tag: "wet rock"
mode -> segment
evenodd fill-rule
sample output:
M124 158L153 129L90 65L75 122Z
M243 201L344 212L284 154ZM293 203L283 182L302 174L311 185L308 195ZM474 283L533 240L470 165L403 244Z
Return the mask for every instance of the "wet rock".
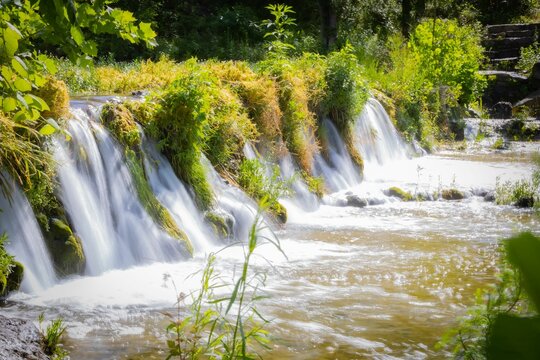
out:
M522 111L527 112L532 116L536 117L540 117L540 90L538 90L529 94L524 98L515 104L514 108L516 112Z
M484 196L484 200L488 202L495 202L496 198L495 193L494 191L490 191Z
M498 119L504 119L511 118L512 116L512 104L509 102L503 101L501 101L497 103L489 110L490 117Z
M45 360L50 359L45 353L41 347L42 341L42 336L32 322L26 320L9 318L0 315L0 360L17 360L21 359L30 360Z
M453 188L449 189L446 189L442 190L441 197L445 200L461 200L465 198L465 197L464 193L457 189Z
M347 206L357 207L362 208L368 205L368 201L364 198L362 198L357 195L348 195L346 198L347 202Z
M218 237L223 238L228 238L232 235L235 221L233 216L225 211L217 210L208 211L205 215L205 219L210 225L213 231Z
M144 97L148 95L150 93L146 90L136 90L131 92L131 95L137 97Z

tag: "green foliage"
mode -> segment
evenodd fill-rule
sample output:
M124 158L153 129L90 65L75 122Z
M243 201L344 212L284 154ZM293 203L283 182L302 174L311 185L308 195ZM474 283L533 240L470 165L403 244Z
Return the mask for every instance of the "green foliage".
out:
M8 280L13 270L14 266L14 257L7 253L5 249L5 245L7 241L7 236L5 233L0 235L0 295L4 295L7 289Z
M169 159L173 168L178 176L193 188L199 206L204 209L209 208L213 201L213 194L205 176L204 170L201 164L201 159L205 141L205 133L209 127L209 119L212 115L214 102L217 97L217 79L209 72L197 64L195 60L191 60L185 65L189 67L189 72L180 76L169 86L160 99L160 105L155 115L155 119L150 125L150 132L154 138L159 139L159 147Z
M107 103L102 107L100 119L103 123L120 143L126 147L132 149L138 149L140 146L142 141L140 132L131 112L125 105L121 104Z
M40 149L39 134L31 128L7 118L0 111L0 168L5 170L9 176L7 178L4 172L0 172L0 189L5 195L9 195L9 183L11 178L15 180L26 188L31 188L36 179L43 178L47 178L48 174L45 170L52 161L49 155Z
M325 75L325 79L327 84L327 91L323 103L323 107L326 113L330 115L333 121L342 133L347 133L357 117L361 112L369 96L369 91L366 83L362 77L362 68L353 52L352 46L348 44L345 47L328 55Z
M533 68L536 63L540 62L540 47L537 41L532 45L525 47L520 48L520 55L518 63L515 68L519 70L525 74L530 74Z
M60 360L68 358L68 353L63 347L61 343L64 334L66 330L66 327L64 323L62 318L55 319L49 324L45 330L43 328L43 323L45 319L43 313L38 317L39 324L39 328L42 336L43 342L43 348L46 354L50 355L53 360Z
M537 207L540 203L540 154L535 154L533 158L535 168L530 179L521 179L515 182L510 181L506 181L502 183L497 178L495 195L496 203L502 205L514 205L520 207Z
M292 35L291 28L296 26L295 19L290 16L295 13L290 6L282 4L271 4L266 7L274 18L265 20L260 24L268 31L264 34L264 38L270 40L267 46L268 51L270 56L285 56L289 50L293 50L296 48L290 42Z
M256 159L244 159L240 166L238 178L238 183L246 192L250 196L259 201L265 199L272 214L282 221L286 220L286 210L279 204L278 199L290 193L290 184L282 179L280 175L280 171L277 165L271 166L268 172L260 161Z
M10 1L0 5L0 17L2 21L0 28L0 59L2 64L0 82L0 91L2 99L2 110L17 122L28 120L37 120L42 112L47 111L52 104L48 104L41 98L31 93L46 84L45 74L54 74L57 70L52 60L40 53L34 44L38 43L57 47L74 62L87 64L91 58L97 56L97 47L95 42L90 39L91 35L104 33L115 34L133 43L143 41L151 46L155 45L154 40L155 34L148 23L135 24L135 19L131 13L108 7L108 3L103 1L90 2L82 1L72 1L68 3L45 1Z
M411 36L409 44L413 55L418 61L421 70L431 87L448 86L453 96L462 104L468 104L479 96L486 85L486 81L478 72L483 56L483 49L480 44L479 31L469 26L461 26L455 21L450 20L432 19L419 24Z
M205 268L202 274L201 288L190 295L192 301L187 310L187 314L182 317L182 306L187 295L180 293L177 297L177 315L166 314L170 319L167 331L172 337L167 341L168 351L167 359L175 358L184 359L253 359L261 356L256 353L256 348L270 349L268 333L263 327L269 322L257 311L256 303L264 297L259 294L265 282L265 274L251 271L251 260L258 246L265 242L270 243L282 252L278 239L274 237L263 237L260 233L266 229L261 220L261 212L259 212L250 230L247 242L244 246L244 259L239 276L234 278L230 283L222 278L220 274L215 271L216 254L210 254ZM217 289L231 289L230 293L219 297L213 292ZM261 209L267 205L263 201Z

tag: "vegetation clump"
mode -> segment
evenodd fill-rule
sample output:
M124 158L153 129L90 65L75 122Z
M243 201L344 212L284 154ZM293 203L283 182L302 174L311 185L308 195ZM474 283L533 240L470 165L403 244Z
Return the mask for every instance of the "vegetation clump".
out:
M9 292L13 291L18 290L23 277L24 268L20 263L16 261L12 255L8 254L5 248L6 243L8 239L6 234L0 234L0 297L6 296Z
M397 197L403 201L412 201L414 198L412 194L400 188L396 187L390 187L386 192L387 196Z
M289 193L290 189L289 184L281 178L278 166L272 166L267 171L262 163L256 159L244 159L241 164L238 179L238 183L246 192L250 196L259 201L265 200L267 204L267 208L280 222L285 223L287 219L286 208L279 203L279 198Z
M115 104L109 102L102 107L101 114L101 119L104 124L112 133L119 142L130 149L137 149L142 143L141 135L133 116L130 110L124 104Z

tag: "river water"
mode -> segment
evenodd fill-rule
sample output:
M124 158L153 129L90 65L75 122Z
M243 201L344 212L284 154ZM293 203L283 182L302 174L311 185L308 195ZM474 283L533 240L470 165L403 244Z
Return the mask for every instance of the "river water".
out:
M267 278L264 290L268 297L259 303L259 311L272 322L268 326L272 341L272 351L261 353L266 359L403 359L444 358L449 355L435 349L435 344L473 302L476 289L494 282L498 240L524 230L540 231L538 217L531 211L496 205L472 194L460 201L401 202L383 195L383 190L396 185L411 191L435 192L440 188L457 187L467 193L475 189L494 189L497 180L528 178L532 171L531 154L538 150L536 144L513 143L511 150L494 152L483 149L457 152L449 151L366 168L365 179L358 185L326 198L317 210L309 212L290 206L289 223L275 229L287 258L270 245L261 245L252 270L266 272ZM68 326L66 345L73 359L160 359L165 357L166 320L162 312L173 310L176 294L171 279L178 290L186 293L197 288L200 275L190 276L204 267L206 254L221 249L222 244L197 252L194 259L105 271L97 276L73 277L31 295L19 293L11 297L1 311L6 314L35 320L42 311L48 319L63 316ZM244 259L241 246L233 246L219 252L216 268L224 278L231 278ZM382 204L364 207L336 206L341 195L359 194L384 199Z
M495 189L497 181L528 179L533 171L532 154L539 150L536 143L512 143L510 150L498 151L475 145L464 151L440 151L432 155L414 156L412 148L401 139L381 105L372 98L356 124L354 145L366 161L362 179L333 123L323 120L329 148L326 155L315 155L315 172L326 180L328 194L320 202L297 175L293 158L287 153L278 163L282 177L289 178L296 195L282 200L288 211L288 224L272 227L286 257L271 244L260 245L250 271L267 275L263 290L266 297L258 303L259 312L268 319L272 350L261 354L266 359L405 359L444 358L449 355L434 346L473 302L475 290L495 283L499 240L523 230L540 231L539 217L531 211L487 202L480 195ZM187 294L197 289L208 254L217 252L216 270L223 279L233 279L244 262L242 245L227 246L214 239L188 191L150 139L144 141L144 164L153 193L187 234L195 247L194 259L186 259L178 244L155 224L135 195L133 181L118 144L99 122L99 111L85 101L72 103L74 118L69 122L70 142L58 136L53 146L59 169L59 195L83 244L87 260L85 275L57 280L36 224L28 204L20 192L11 204L1 199L0 225L9 235L12 249L38 281L23 283L23 291L12 295L0 312L36 321L41 312L49 319L63 317L68 327L65 345L72 359L164 359L167 321L164 312L173 312L178 291ZM255 215L255 204L241 191L231 186L204 160L208 177L217 197L217 208L231 220L234 237L245 239ZM395 186L433 201L404 202L388 195L387 189ZM453 202L439 199L442 190L451 188L462 190L465 199ZM248 158L261 157L251 144L244 149ZM40 248L40 255L29 251Z

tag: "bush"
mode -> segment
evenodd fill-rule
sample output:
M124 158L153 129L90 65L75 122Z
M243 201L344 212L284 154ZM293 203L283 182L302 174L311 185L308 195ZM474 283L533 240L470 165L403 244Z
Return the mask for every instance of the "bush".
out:
M4 296L6 294L10 291L16 289L11 289L9 285L10 281L10 278L15 269L15 261L13 256L7 253L5 249L5 245L7 241L7 234L0 234L0 296Z
M43 348L46 354L52 356L52 360L60 360L64 359L68 357L68 353L63 347L61 343L64 334L66 329L63 319L59 318L54 320L49 324L45 330L41 327L44 321L44 315L42 314L38 317L40 331L43 339Z

